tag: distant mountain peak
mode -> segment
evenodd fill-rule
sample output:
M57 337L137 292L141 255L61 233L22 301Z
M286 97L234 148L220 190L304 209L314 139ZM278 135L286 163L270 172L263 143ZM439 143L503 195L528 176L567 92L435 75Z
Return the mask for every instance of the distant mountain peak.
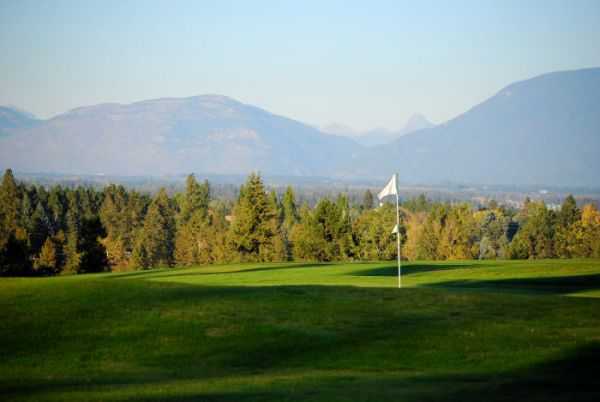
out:
M416 113L411 115L402 129L398 130L393 130L383 127L379 127L363 131L355 130L342 124L336 123L332 123L322 127L321 130L326 133L344 136L352 138L363 146L374 146L392 142L402 136L418 130L429 128L435 126L422 113Z
M426 128L434 127L434 124L429 121L423 114L419 113L413 113L409 118L403 129L405 135L410 132Z
M381 177L401 168L406 181L417 183L468 183L512 185L598 186L597 173L600 169L600 160L597 156L600 143L600 68L546 74L507 85L491 97L460 115L440 125L399 138L394 142L367 150L351 161L345 170L345 174L373 176L377 171Z

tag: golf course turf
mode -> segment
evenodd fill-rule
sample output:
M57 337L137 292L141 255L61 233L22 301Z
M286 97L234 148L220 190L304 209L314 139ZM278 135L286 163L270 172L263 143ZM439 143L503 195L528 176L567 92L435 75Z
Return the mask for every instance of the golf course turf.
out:
M308 263L227 265L46 278L0 278L0 401L295 401L600 401L600 260L543 260L539 261L493 261L409 262L403 268L403 288L398 290L395 262L314 264Z

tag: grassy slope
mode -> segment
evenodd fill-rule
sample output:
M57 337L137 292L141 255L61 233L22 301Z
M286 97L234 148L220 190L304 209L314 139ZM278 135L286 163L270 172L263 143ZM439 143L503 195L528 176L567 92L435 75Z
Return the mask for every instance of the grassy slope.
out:
M512 400L595 401L600 399L600 298L567 297L563 295L600 295L600 260L558 260L529 262L481 262L413 263L404 267L406 289L396 290L395 266L389 263L324 265L288 264L232 265L130 273L41 279L0 279L0 394L9 400L39 400L252 401L318 400L323 401Z

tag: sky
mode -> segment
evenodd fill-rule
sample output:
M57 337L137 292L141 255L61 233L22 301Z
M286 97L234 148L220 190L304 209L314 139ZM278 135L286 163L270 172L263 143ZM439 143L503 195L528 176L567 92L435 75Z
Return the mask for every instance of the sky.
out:
M420 112L435 123L443 123L483 101L511 83L549 72L600 66L600 1L508 1L257 1L58 1L1 0L0 5L0 104L17 106L45 119L76 107L107 102L128 103L148 99L218 93L314 125L343 124L358 130L380 127L399 129L413 113Z

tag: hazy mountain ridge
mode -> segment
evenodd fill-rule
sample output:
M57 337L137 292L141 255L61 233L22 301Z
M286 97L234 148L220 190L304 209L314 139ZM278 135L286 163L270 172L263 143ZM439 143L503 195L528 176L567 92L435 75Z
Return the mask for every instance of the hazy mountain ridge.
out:
M389 143L409 133L426 128L430 128L434 126L426 117L419 113L411 115L402 129L398 130L394 130L383 128L379 128L363 131L356 131L349 127L335 123L323 127L321 131L331 134L343 136L351 138L361 145L369 147Z
M509 85L492 97L459 116L439 126L411 133L389 144L366 150L339 171L346 175L386 177L392 171L399 171L402 178L410 182L437 183L443 182L501 184L542 184L598 186L600 165L600 68L551 73Z
M24 128L32 127L40 122L34 115L11 106L0 106L0 137L12 135L14 132Z
M10 108L0 108L0 168L10 167L22 172L47 172L80 174L147 175L179 174L193 172L212 174L246 174L252 170L273 175L384 179L397 170L403 182L431 184L448 183L471 183L503 185L599 186L600 164L600 68L552 73L508 85L492 97L446 123L434 127L418 129L384 145L365 147L348 138L324 133L308 125L220 95L205 95L186 98L163 98L127 104L108 103L77 108L47 120L39 120ZM406 124L413 130L425 119L415 119L416 124Z
M219 95L204 95L187 98L163 98L124 105L111 103L77 108L43 122L36 127L20 130L18 134L2 140L0 144L0 155L4 165L25 171L47 171L73 173L109 173L127 175L199 172L234 174L257 170L267 173L298 175L317 175L324 169L331 169L344 158L356 152L360 147L350 139L326 135L307 125Z

